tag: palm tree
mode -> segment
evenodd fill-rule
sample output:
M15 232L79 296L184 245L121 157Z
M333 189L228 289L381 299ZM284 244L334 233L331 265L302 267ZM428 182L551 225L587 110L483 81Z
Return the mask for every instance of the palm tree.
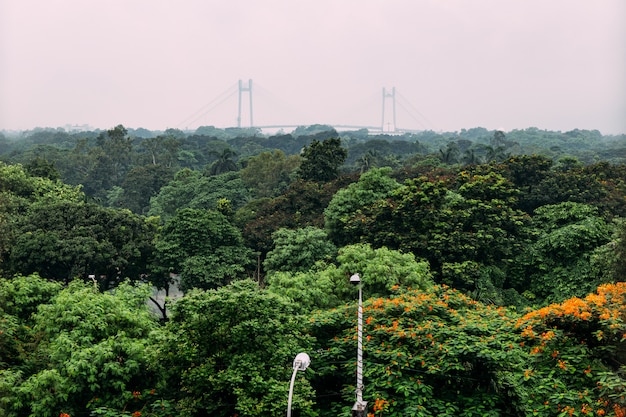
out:
M462 162L466 164L471 165L476 164L480 162L480 158L477 154L476 156L475 150L470 148L470 149L465 150L465 151L462 158Z
M453 164L458 162L459 154L459 150L457 142L450 142L445 149L439 149L440 154L440 158L443 163L448 164Z
M368 150L368 152L362 155L357 161L357 165L359 168L361 174L377 166L378 155L376 151Z
M210 152L210 155L216 156L217 160L213 162L211 166L209 171L211 175L218 175L227 172L232 171L236 171L238 168L236 164L232 159L238 155L234 151L229 148L225 148L220 154L214 151Z

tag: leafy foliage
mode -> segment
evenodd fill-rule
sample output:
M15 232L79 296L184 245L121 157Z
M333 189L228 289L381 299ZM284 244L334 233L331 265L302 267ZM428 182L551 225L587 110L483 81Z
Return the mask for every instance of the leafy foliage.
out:
M32 330L37 336L32 352L29 352L23 367L0 373L0 391L7 393L12 400L0 402L0 411L8 415L58 416L60 412L75 415L95 405L121 407L132 399L133 393L148 389L155 381L148 370L151 362L146 350L150 343L148 335L156 322L146 308L147 288L133 288L125 283L112 292L101 293L90 284L74 282L47 303L39 306L39 310L33 317L34 325Z
M201 172L184 169L176 173L174 179L160 190L159 194L151 199L148 214L152 216L159 216L165 222L176 215L176 211L183 208L204 209L216 209L220 199L226 198L232 203L234 210L240 207L250 198L250 194L242 181L238 172L227 172L213 176L205 176Z
M522 373L524 355L519 346L520 336L508 331L515 323L515 315L501 308L494 308L477 303L455 290L438 286L429 291L407 291L390 298L372 298L364 304L364 372L365 398L369 399L372 415L397 416L447 416L514 415L523 408L516 397L516 376ZM317 360L323 363L314 382L320 398L331 398L330 404L324 404L324 415L346 414L353 388L354 361L347 359L352 357L356 344L355 305L348 305L339 309L321 312L312 319L311 326L320 343Z
M150 208L150 204L151 198L157 196L162 187L169 183L173 176L171 170L161 165L146 165L135 167L128 172L121 187L122 191L120 199L111 205L115 207L121 206L129 209L138 214L146 214Z
M422 177L406 180L404 185L394 190L389 198L373 203L369 209L356 213L347 223L347 230L375 246L393 248L412 253L421 258L428 260L435 273L442 277L446 265L471 261L479 264L504 270L509 266L516 253L522 248L526 239L528 216L514 207L516 203L516 191L508 181L500 175L492 172L485 174L479 172L461 171L457 176L437 179ZM467 281L464 275L448 275L447 282L459 288L474 290L472 283Z
M234 280L243 278L246 270L254 261L251 250L245 247L239 230L234 227L223 214L213 210L204 210L187 208L179 211L163 228L160 239L156 244L156 256L158 261L157 274L179 273L181 277L181 289L201 288L210 289L225 285Z
M269 252L263 264L266 272L271 273L276 271L295 272L303 272L311 268L317 261L328 260L332 259L336 255L337 249L333 243L328 240L328 237L323 230L311 226L297 230L281 229L273 233L272 237L274 241L274 249Z
M626 283L600 285L596 292L581 298L571 298L559 304L554 304L528 313L519 320L516 326L520 330L531 359L525 375L533 388L527 399L529 408L542 410L542 415L607 415L622 416L626 414L626 308Z
M43 277L66 281L79 276L85 278L89 275L103 277L105 289L111 282L118 282L125 278L139 279L140 275L146 273L152 250L152 243L155 233L154 227L136 215L129 212L104 208L92 203L60 201L33 204L29 212L18 224L19 235L15 240L9 257L13 272L30 273L39 272Z
M341 140L338 138L329 138L322 141L315 140L305 147L301 154L302 160L298 172L300 178L306 181L327 182L337 178L339 174L339 168L343 163L347 156L347 150L341 146Z
M390 169L380 168L382 169L373 169L361 175L358 182L350 184L346 187L337 191L324 211L325 227L333 241L342 246L349 243L354 243L358 242L358 236L351 235L350 230L347 226L351 219L359 215L362 211L378 201L389 197L392 191L400 187L400 183L389 177Z
M257 198L268 198L275 197L285 191L292 180L293 173L297 168L300 161L299 157L294 155L287 157L283 151L275 150L272 152L263 152L258 155L248 159L246 166L241 173L242 179L254 192Z
M18 275L10 279L0 278L0 310L2 313L14 316L21 321L32 324L31 319L32 314L36 312L39 305L48 303L52 297L58 293L61 289L61 285L57 282L47 280L42 278L37 274L26 276Z
M576 203L560 203L562 204L544 206L537 209L533 221L537 231L537 237L525 254L526 258L523 262L527 263L526 274L531 280L530 291L537 296L552 302L560 301L573 296L583 296L592 291L601 283L592 276L591 257L595 250L611 240L613 227L599 216L598 209L592 206Z
M347 283L350 275L360 272L366 299L366 397L373 415L522 415L526 416L625 415L624 348L624 226L626 183L624 136L603 137L598 131L547 132L534 128L506 133L479 128L450 133L423 132L399 136L369 135L367 131L335 132L321 125L266 139L259 130L202 128L193 134L172 128L161 134L118 126L104 132L71 133L38 129L13 142L0 135L2 157L25 166L0 164L0 269L14 278L0 280L0 416L93 414L104 416L234 415L278 415L284 412L291 360L298 350L309 351L315 364L296 383L296 409L304 415L347 415L354 386L355 289ZM66 280L93 272L116 285L124 275L149 280L161 288L170 281L170 272L182 272L184 295L174 319L162 328L146 311L147 290L122 286L112 292L100 293L89 284L72 283L66 288L42 276ZM258 259L267 266L266 288L244 280ZM160 216L146 219L123 210L98 208L97 203ZM537 306L524 315L495 305ZM455 288L432 285L431 271L437 281ZM308 327L303 327L304 315L314 317ZM73 187L54 180L59 175Z
M190 292L176 304L171 319L167 325L168 334L161 347L163 364L169 371L168 384L176 394L178 408L183 416L231 416L236 414L248 416L281 415L286 408L291 363L298 351L309 351L310 341L301 333L302 317L296 314L295 306L288 300L260 289L254 281L242 280L216 290ZM312 390L305 377L299 374L294 395L293 408L303 416L313 416Z
M370 410L374 416L466 416L489 415L560 416L606 415L621 416L626 412L624 387L626 287L622 283L600 286L597 293L582 299L575 298L519 316L515 311L483 305L450 288L438 286L427 292L407 291L390 298L373 298L364 303L364 398L370 402ZM337 309L322 311L313 316L310 326L319 343L315 361L322 364L313 381L323 415L347 414L354 387L354 352L356 343L355 308L354 303Z
M247 245L262 254L266 254L274 246L271 237L274 232L281 228L296 229L310 226L324 228L324 210L337 190L354 181L353 177L339 177L336 181L321 184L314 182L298 180L291 184L289 188L285 193L278 197L257 202L252 202L247 206L241 209L236 217L245 219L241 226L243 235Z
M427 289L432 285L432 277L427 263L422 261L416 261L412 254L407 254L385 248L373 249L369 244L356 244L341 248L337 256L337 265L320 263L308 271L296 273L282 272L268 274L267 278L268 290L290 298L305 311L321 308L331 308L354 298L354 288L349 282L349 277L355 273L360 273L367 297L387 296L400 289L414 288Z

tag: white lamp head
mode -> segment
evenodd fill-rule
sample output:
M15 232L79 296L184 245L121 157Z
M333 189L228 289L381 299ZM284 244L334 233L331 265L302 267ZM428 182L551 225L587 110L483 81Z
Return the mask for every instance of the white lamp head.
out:
M293 369L301 371L305 371L310 364L310 358L308 354L304 352L300 352L295 358L293 364Z

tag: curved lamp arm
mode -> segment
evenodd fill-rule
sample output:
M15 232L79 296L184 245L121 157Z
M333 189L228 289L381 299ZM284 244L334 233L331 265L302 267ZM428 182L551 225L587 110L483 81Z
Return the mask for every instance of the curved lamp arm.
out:
M295 358L293 364L293 371L291 379L289 392L288 403L288 408L287 417L291 417L291 407L292 403L293 391L295 380L296 375L298 371L305 371L310 364L310 358L307 353L301 352Z

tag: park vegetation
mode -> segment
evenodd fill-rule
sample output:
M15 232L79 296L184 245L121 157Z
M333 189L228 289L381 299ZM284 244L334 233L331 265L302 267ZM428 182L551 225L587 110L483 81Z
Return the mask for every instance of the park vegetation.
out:
M270 136L253 129L198 128L195 132L130 130L120 125L106 131L72 132L55 129L0 133L0 417L285 416L293 358L301 351L311 355L311 367L297 374L292 408L297 415L312 417L348 416L355 401L357 294L348 277L360 273L364 297L364 393L370 417L441 416L626 416L626 135L605 136L596 131L547 132L534 128L505 132L478 128L451 133L422 132L374 136L365 131L338 132L320 124ZM184 296L158 299L155 291L183 290Z

